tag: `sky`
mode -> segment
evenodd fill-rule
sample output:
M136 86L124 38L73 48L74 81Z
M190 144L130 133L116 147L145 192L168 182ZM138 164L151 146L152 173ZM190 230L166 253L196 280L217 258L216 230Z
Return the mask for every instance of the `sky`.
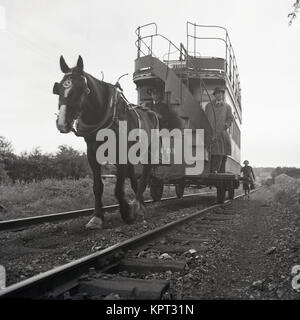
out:
M136 55L136 48L134 44L136 40L135 30L138 26L151 22L157 22L159 32L177 44L186 42L186 22L191 21L199 24L220 25L227 28L235 51L241 80L243 117L242 130L242 159L248 159L253 166L300 166L300 149L299 145L300 127L300 17L289 28L287 14L292 11L293 0L188 0L184 1L170 0L130 0L126 1L76 0L0 0L0 134L12 142L15 152L29 151L39 146L43 152L56 152L58 145L66 144L84 152L86 147L84 140L71 133L67 135L60 134L55 127L58 98L51 93L54 82L63 79L59 66L59 58L62 53L68 64L74 66L79 54L83 57L85 71L101 79L101 71L105 81L114 83L121 74L130 73L120 81L128 100L136 103L137 96L132 77Z

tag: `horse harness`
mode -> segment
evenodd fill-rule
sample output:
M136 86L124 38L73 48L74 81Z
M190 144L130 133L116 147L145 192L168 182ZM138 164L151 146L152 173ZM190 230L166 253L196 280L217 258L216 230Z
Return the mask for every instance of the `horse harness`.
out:
M144 110L151 111L147 108L136 105L130 103L124 95L118 83L116 85L108 84L109 88L109 95L108 102L109 100L107 111L103 119L96 124L92 125L87 125L89 124L84 123L80 117L77 121L76 128L72 128L72 132L77 136L87 137L101 129L106 128L106 129L110 128L115 124L117 125L119 121L118 108L118 103L123 102L127 110L134 112L137 118L138 122L138 127L140 130L142 126L141 121L141 117L136 109L141 107L143 111ZM85 76L81 76L85 78L86 91L87 96L90 92L90 89L88 87L87 80ZM110 119L109 123L108 123L109 117Z

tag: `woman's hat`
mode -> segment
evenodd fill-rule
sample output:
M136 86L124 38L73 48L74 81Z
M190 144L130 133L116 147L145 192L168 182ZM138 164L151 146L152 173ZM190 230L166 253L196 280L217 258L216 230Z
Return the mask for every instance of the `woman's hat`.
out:
M217 95L215 94L222 92L225 94L225 89L218 87L217 86L214 90L213 95Z

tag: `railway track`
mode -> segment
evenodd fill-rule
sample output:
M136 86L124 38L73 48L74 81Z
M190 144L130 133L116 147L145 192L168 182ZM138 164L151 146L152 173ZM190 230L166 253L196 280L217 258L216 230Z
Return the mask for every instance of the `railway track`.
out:
M36 225L45 223L63 221L82 217L86 216L90 216L93 214L94 208L84 209L80 210L65 212L49 214L17 219L8 220L4 221L0 221L0 231L5 231L20 230ZM201 195L215 194L215 192L203 192L201 193L197 193L184 195L183 198L189 198ZM103 209L109 212L113 211L119 208L119 204L113 204L115 205L104 206ZM164 202L179 199L175 196L171 197L162 198L160 201ZM153 199L145 201L146 205L154 203Z
M167 278L158 280L140 277L136 275L144 275L150 272L163 275L167 272L173 272L184 273L186 266L186 260L172 258L170 254L180 253L179 257L186 254L192 259L198 251L189 248L191 243L202 245L209 241L210 234L202 231L211 226L217 226L232 218L236 214L229 209L231 201L227 200L224 204L217 204L196 212L160 227L137 236L105 249L33 277L10 286L0 292L0 298L60 299L103 299L104 296L108 299L159 299L170 298L170 282ZM155 260L152 256L154 250L161 253ZM221 207L225 210L221 213L213 213L214 210ZM244 196L238 195L235 200ZM158 240L163 238L164 241Z

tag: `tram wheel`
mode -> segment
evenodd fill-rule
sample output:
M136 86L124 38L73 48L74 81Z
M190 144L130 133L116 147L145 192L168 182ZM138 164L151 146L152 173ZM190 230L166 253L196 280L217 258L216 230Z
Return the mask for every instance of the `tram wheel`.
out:
M226 191L224 187L225 186L218 186L217 189L217 203L224 203L225 199Z
M150 194L153 200L156 201L160 201L161 199L162 198L164 185L162 181L157 179L151 179L150 186Z
M233 200L234 198L235 189L234 188L230 188L228 191L228 196L230 200Z
M176 196L179 198L182 198L184 194L184 190L185 188L184 184L180 183L178 184L176 184L175 187Z

